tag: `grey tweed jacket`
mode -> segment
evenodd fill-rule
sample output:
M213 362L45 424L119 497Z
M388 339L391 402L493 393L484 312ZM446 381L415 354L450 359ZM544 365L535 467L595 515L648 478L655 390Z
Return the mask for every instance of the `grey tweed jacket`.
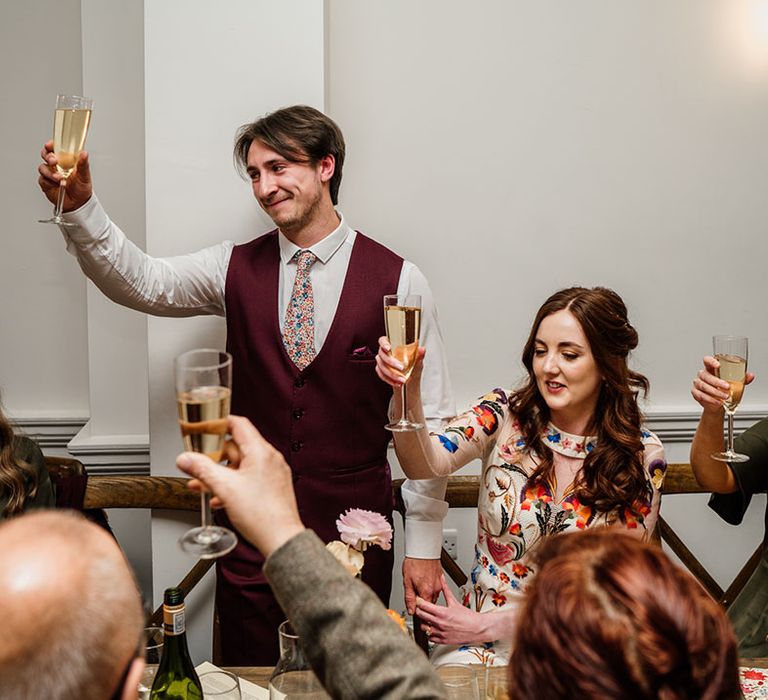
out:
M390 698L394 700L444 698L444 690L429 661L419 648L388 617L380 601L366 585L351 576L325 549L323 544L313 531L306 530L287 542L268 558L264 570L277 599L300 638L307 641L303 647L310 663L332 697L343 699Z

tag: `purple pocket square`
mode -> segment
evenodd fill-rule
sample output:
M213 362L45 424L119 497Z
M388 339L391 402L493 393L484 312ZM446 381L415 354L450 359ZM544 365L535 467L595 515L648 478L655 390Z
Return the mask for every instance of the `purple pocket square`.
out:
M352 355L359 357L372 357L375 355L368 346L362 346L364 347L357 348L353 350Z

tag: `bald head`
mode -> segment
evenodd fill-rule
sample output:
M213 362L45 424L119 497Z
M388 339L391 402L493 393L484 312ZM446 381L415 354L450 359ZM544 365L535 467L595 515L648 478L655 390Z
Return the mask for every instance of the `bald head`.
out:
M132 573L116 543L106 532L76 514L50 511L24 515L0 524L0 697L108 698L117 685L138 644L143 621L140 600Z

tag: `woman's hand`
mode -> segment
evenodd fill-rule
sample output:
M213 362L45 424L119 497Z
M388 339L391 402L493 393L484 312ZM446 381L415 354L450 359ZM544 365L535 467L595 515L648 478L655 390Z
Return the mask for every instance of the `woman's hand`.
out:
M728 382L717 377L717 371L720 366L719 361L710 355L703 358L704 368L700 370L694 378L691 393L694 399L701 405L705 412L719 412L724 402L729 396L730 386ZM745 385L751 383L755 376L751 373L747 373L745 379Z
M509 614L497 613L477 613L462 605L455 597L442 575L441 579L442 591L446 601L446 606L434 604L419 598L417 599L416 614L422 621L422 628L432 642L442 644L456 644L488 642L511 636L511 621ZM504 630L498 629L501 622Z
M423 368L423 361L426 351L424 347L419 346L413 369L408 380L403 376L402 371L404 366L392 353L392 348L389 339L385 336L379 337L379 350L376 357L376 372L380 379L394 388L396 388L404 384L408 381L415 380L418 386Z

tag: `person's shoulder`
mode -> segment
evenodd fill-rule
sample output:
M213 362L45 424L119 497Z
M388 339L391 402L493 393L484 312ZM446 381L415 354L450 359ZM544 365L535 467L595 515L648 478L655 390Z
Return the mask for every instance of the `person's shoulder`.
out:
M276 242L278 238L278 229L274 228L250 240L240 243L234 243L228 240L221 243L222 246L232 246L235 248L243 249L257 247L267 244L273 241Z
M756 438L768 442L768 417L765 417L752 425L743 433L741 437Z
M646 450L652 447L664 447L659 437L654 433L649 430L643 425L640 430L640 434L642 443Z
M355 233L354 242L355 246L360 246L370 255L385 256L394 258L404 262L402 257L390 248L366 234L358 229L351 229Z
M24 435L15 434L13 438L13 448L14 456L26 462L43 460L42 452L36 441Z

